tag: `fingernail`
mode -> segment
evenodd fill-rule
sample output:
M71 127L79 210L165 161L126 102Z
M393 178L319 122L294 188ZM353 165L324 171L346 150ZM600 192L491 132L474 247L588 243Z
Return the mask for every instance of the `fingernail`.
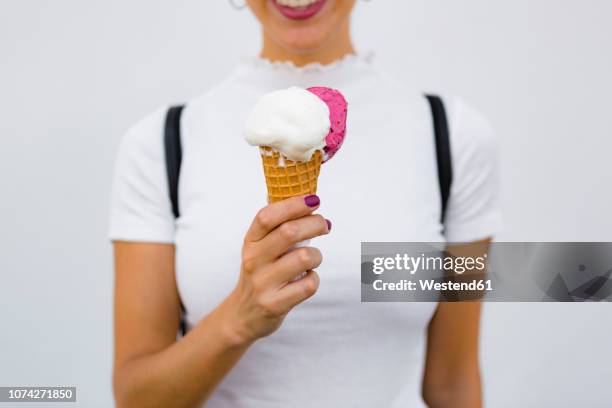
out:
M332 222L328 219L324 220L326 221L328 229L328 232L331 231L332 227Z
M305 202L306 205L310 207L315 207L319 205L320 204L320 200L318 196L316 195L309 195L304 198Z

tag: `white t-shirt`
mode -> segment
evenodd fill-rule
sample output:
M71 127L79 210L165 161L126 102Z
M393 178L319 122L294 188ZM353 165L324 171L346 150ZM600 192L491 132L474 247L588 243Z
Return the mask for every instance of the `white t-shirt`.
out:
M405 407L424 407L420 394L425 331L436 305L431 303L360 303L360 241L412 241L437 242L445 240L439 220L440 201L431 113L422 91L397 83L368 58L350 56L329 66L312 65L301 68L257 59L244 60L227 80L187 104L182 121L183 160L179 189L181 217L175 222L168 196L163 145L164 106L129 129L120 147L116 167L111 214L110 238L116 240L176 243L176 280L187 311L187 323L192 326L219 304L234 287L239 275L242 238L257 210L266 204L266 189L258 149L244 142L242 131L248 113L262 93L291 86L327 86L341 90L349 103L346 141L336 156L322 167L319 183L320 213L333 222L333 232L310 243L321 249L324 259L318 270L322 282L316 295L292 311L276 333L255 343L212 395L207 406L218 408L264 407L268 408ZM493 235L499 224L497 193L497 142L488 124L478 113L458 99L445 98L450 125L454 179L446 220L446 240L458 242L474 241Z

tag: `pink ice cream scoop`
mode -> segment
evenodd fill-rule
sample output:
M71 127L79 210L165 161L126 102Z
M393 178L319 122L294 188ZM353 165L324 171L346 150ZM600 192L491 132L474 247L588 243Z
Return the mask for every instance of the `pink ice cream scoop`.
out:
M346 133L347 103L344 97L339 91L325 87L313 87L306 89L319 97L322 101L326 103L329 109L330 115L330 130L325 139L326 146L323 148L324 152L324 162L332 158L340 148L344 140Z

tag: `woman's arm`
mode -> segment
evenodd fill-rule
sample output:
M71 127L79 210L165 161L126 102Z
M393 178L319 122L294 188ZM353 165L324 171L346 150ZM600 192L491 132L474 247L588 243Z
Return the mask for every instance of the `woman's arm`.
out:
M206 396L219 382L245 351L248 345L232 337L231 329L222 315L223 309L219 308L209 315L180 341L176 342L180 313L180 305L174 277L174 245L115 242L116 273L115 292L115 340L114 389L118 407L175 407L191 406Z
M179 325L180 303L177 292L174 269L174 245L115 242L115 338L114 389L118 407L193 407L205 401L217 385L232 368L254 341L275 332L290 309L316 293L319 280L314 270L321 262L321 254L316 248L306 247L287 252L297 242L328 233L328 224L322 216L310 214L319 207L301 196L270 205L261 210L246 234L242 251L242 262L239 280L235 289L220 305L204 318L184 337L177 341L176 336ZM306 270L308 275L297 281L291 281Z
M428 328L428 334L426 364L423 385L423 397L430 408L482 408L482 396L478 352L478 345L481 302L444 303L440 302ZM490 240L485 240L466 245L449 246L448 252L456 256L465 256L476 257L484 255L487 251Z

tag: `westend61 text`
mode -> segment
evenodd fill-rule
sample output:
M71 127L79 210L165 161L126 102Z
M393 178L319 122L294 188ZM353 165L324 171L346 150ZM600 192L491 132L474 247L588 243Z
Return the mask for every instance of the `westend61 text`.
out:
M468 282L441 282L431 279L420 279L416 282L411 280L402 280L395 282L384 282L381 280L376 280L371 284L375 291L414 291L418 290L425 291L493 291L491 280L475 280Z

